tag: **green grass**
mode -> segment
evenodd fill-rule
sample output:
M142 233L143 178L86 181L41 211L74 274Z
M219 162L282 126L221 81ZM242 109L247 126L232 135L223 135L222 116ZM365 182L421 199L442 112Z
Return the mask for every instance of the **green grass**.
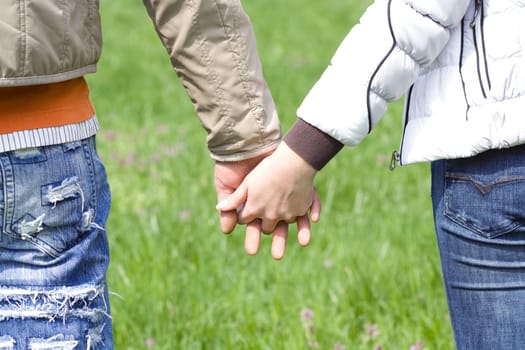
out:
M113 206L107 229L111 247L112 260L108 275L110 285L116 349L306 349L316 346L320 349L334 349L338 343L349 349L408 349L418 341L423 341L426 349L450 349L453 343L441 279L430 206L428 164L419 164L388 171L390 152L399 145L401 102L394 104L376 130L356 149L345 149L317 176L316 183L323 202L322 219L314 228L313 241L307 249L297 244L292 228L286 255L282 262L270 259L270 237L264 237L259 255L251 257L243 253L244 236L242 227L227 237L219 231L212 180L213 165L205 146L205 136L186 94L173 71L140 1L121 2L101 0L105 46L98 73L88 77L102 129L98 139L99 151L106 164L113 193ZM363 0L288 1L274 0L247 0L242 3L253 21L266 77L278 106L284 131L293 123L297 106L325 68L337 46L370 2ZM313 310L312 319L304 319L303 310Z

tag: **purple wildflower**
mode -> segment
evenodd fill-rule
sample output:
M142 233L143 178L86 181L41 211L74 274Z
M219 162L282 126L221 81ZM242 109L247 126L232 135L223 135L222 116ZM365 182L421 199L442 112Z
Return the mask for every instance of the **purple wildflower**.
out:
M423 350L425 346L424 342L420 340L418 340L415 344L410 347L410 350Z
M379 335L379 330L377 324L367 324L366 327L366 333L370 339L374 339L378 337Z
M179 214L179 220L183 221L191 216L191 211L187 209L180 211Z
M303 308L301 312L301 317L303 321L310 321L313 319L314 313L311 309L305 308Z
M148 348L150 348L154 346L155 344L155 340L153 338L149 338L147 339L146 339L145 343Z

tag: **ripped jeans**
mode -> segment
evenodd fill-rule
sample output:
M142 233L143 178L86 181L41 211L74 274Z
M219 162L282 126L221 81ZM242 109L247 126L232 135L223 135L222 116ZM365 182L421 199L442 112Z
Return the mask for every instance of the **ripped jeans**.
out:
M104 228L110 205L110 195L105 170L96 152L95 137L84 140L65 144L0 153L0 216L1 220L0 243L0 350L15 349L91 350L113 348L112 329L107 288L105 278L109 260L108 242Z

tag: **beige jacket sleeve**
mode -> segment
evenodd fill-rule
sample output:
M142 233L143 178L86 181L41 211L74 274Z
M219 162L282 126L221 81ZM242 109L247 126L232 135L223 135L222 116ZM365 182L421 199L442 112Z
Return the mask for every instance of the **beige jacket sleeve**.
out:
M173 66L184 85L194 105L197 114L208 134L207 141L212 158L221 161L235 161L250 158L272 150L276 147L281 138L280 124L272 97L264 78L251 23L239 0L143 0L159 36L167 50Z

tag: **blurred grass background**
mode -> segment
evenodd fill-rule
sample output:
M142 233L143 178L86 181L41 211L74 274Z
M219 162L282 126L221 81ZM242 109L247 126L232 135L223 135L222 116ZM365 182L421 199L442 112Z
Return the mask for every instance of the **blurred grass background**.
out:
M226 237L220 232L212 180L213 165L205 146L205 133L199 124L189 100L175 74L140 1L121 2L101 0L105 46L98 73L88 77L102 130L98 138L99 151L106 164L113 193L113 206L107 229L111 247L112 260L108 276L110 286L116 349L400 349L452 349L453 343L441 278L430 205L428 164L417 164L388 171L390 154L399 144L402 101L392 105L382 121L366 140L355 149L344 149L317 177L316 184L323 203L322 220L313 227L313 239L309 248L300 248L295 239L295 228L291 229L286 256L281 262L270 258L270 237L264 237L259 255L252 257L245 255L243 227ZM327 65L337 46L371 1L245 0L243 4L253 23L266 78L278 107L284 132L294 123L296 108Z

